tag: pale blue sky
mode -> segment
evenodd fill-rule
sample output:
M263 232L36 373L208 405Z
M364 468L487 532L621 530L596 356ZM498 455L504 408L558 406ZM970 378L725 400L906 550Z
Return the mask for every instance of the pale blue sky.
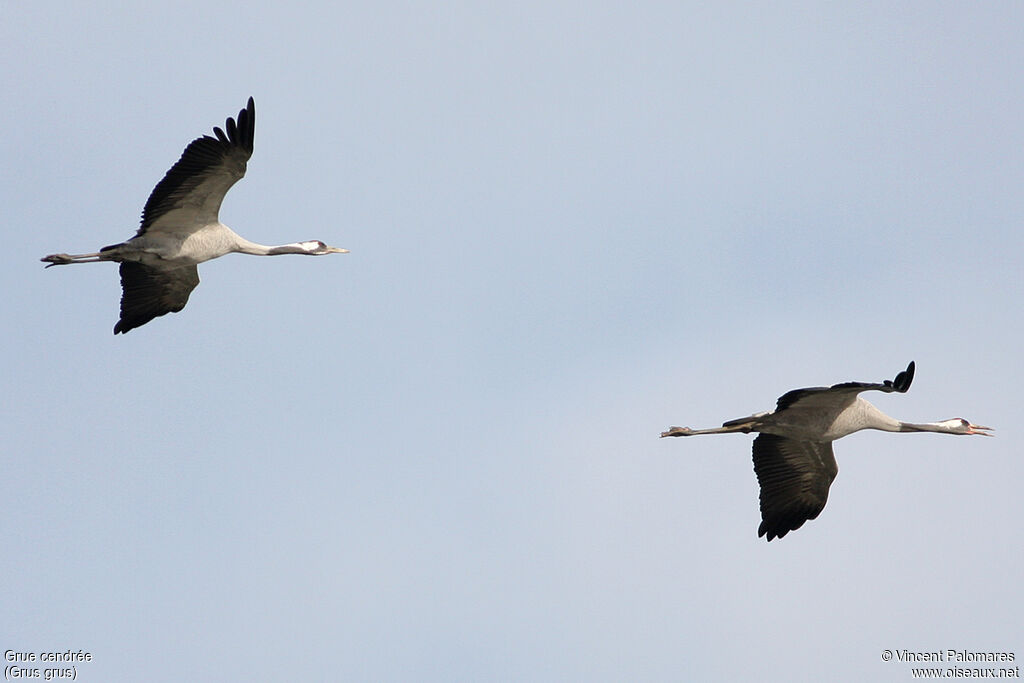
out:
M881 662L882 649L1024 651L1020 416L1024 186L1021 77L1024 8L1015 3L316 3L286 9L267 3L7 3L0 8L2 204L8 262L0 277L6 334L0 649L91 651L78 681L344 680L349 681L912 680L908 664ZM188 142L236 113L252 94L258 107L255 149L247 177L228 195L220 218L248 238L270 244L318 238L352 253L319 259L230 256L200 267L202 282L185 310L114 338L119 286L112 264L43 269L38 257L58 251L84 252L131 237L148 193ZM997 439L864 433L836 444L840 473L822 517L778 542L761 540L749 436L659 441L668 425L708 426L769 407L791 387L889 379L913 358L919 369L909 394L876 397L881 410L913 422L961 416L997 428Z

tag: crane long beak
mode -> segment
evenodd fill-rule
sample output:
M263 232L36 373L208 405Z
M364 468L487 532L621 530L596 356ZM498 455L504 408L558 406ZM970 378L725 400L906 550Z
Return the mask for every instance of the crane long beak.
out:
M989 427L971 424L969 426L969 434L974 434L986 436L995 436L992 434L986 432L993 431L993 428Z
M349 250L347 249L328 246L328 253L349 253Z

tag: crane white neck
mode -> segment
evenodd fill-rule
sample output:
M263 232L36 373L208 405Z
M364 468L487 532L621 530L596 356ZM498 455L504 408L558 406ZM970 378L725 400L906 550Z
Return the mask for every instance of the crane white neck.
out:
M318 242L301 242L270 246L252 242L243 238L239 238L234 251L239 253L243 253L253 255L264 255L268 256L290 254L310 255L315 254L320 245Z
M950 421L930 423L913 423L899 422L899 429L895 431L906 432L926 432L949 433L959 434L963 432L958 420L956 421Z
M871 429L890 432L926 432L949 433L963 433L959 420L949 420L941 422L921 423L911 423L898 420L887 415L866 400L859 398L851 408L840 416L833 426L833 430L849 433L863 429Z

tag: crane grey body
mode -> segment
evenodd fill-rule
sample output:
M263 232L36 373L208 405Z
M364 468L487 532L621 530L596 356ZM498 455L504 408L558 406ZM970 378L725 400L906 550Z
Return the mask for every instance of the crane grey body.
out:
M858 395L869 390L904 393L910 388L916 365L912 362L894 380L877 383L849 382L826 387L820 387L792 390L779 398L775 410L728 421L719 428L696 430L685 427L673 427L662 433L662 437L728 433L759 433L753 444L754 467L760 487L760 503L762 521L757 534L770 540L782 537L818 516L826 504L829 488L839 471L832 449L832 441L864 429L873 429L892 432L931 432L951 434L991 436L989 427L978 426L960 418L931 423L906 423L890 417Z
M119 262L122 286L121 315L113 333L124 333L161 315L182 310L191 292L199 283L197 264L231 253L271 256L286 254L319 255L348 252L319 241L307 241L275 246L260 245L241 237L218 220L220 206L228 190L244 176L253 148L255 116L254 101L250 96L246 108L240 111L237 120L228 117L224 130L214 127L215 137L203 136L189 144L178 161L155 187L144 208L141 225L135 237L89 254L52 254L41 259L48 266L109 261Z

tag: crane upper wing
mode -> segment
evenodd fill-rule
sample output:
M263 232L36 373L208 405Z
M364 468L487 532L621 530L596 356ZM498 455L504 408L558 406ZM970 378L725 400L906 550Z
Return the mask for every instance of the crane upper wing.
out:
M246 108L240 111L236 121L231 118L226 119L225 131L216 126L213 130L216 137L205 135L191 142L178 160L155 187L147 201L142 214L142 221L137 236L149 231L188 232L205 224L216 222L222 201L228 190L245 174L247 162L253 151L255 115L254 102L250 96Z
M762 520L758 530L759 537L767 535L767 541L783 537L790 531L798 529L808 520L815 519L825 507L830 486L839 472L830 442L799 441L761 432L753 443L753 458L754 468L760 487L760 505Z
M909 388L913 380L915 369L915 363L911 361L905 371L899 372L893 380L886 380L881 383L847 382L834 385L830 387L817 387L792 390L781 396L777 402L776 413L799 403L804 407L809 407L815 403L822 401L831 406L835 404L835 394L840 393L849 394L849 400L853 400L856 395L866 390L876 390L888 393L893 392L905 393Z
M125 333L148 322L156 317L182 310L186 304L190 294L199 283L198 269L195 265L166 269L156 268L135 262L124 261L120 265L120 274L123 291L120 306L120 319L114 328L114 334Z

